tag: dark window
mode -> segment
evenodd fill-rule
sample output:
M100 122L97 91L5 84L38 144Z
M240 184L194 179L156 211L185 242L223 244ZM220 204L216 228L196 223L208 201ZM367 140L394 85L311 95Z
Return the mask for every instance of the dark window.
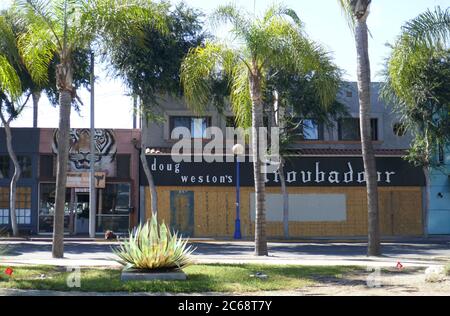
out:
M170 132L172 133L173 130L178 127L186 127L190 132L192 138L206 138L206 129L211 126L211 117L203 117L181 116L170 116Z
M116 157L117 167L117 177L123 179L129 179L130 177L130 155L120 154L119 153Z
M295 136L295 138L302 140L324 140L324 126L316 120L312 119L304 119L296 118L288 125L290 125Z
M10 161L9 156L3 155L1 155L0 158L0 179L5 179L9 178Z
M339 140L350 141L359 140L361 139L360 130L360 122L359 118L343 118L338 121L338 136ZM378 119L371 119L371 137L373 141L378 140Z
M41 183L39 193L40 191L39 206L39 232L46 233L53 232L53 225L55 209L55 203L56 185L52 183ZM67 187L66 192L65 202L64 217L64 229L67 233L69 231L71 208L70 204L71 198L71 189Z
M54 159L53 155L41 155L40 158L40 164L39 162L40 168L40 177L45 178L50 178L54 177Z
M350 90L346 91L346 97L351 98L353 95L352 91L348 91Z
M32 176L32 161L30 156L18 156L17 159L18 157L19 164L21 168L21 177L26 178L31 178Z
M102 207L101 214L107 214L128 213L130 206L130 183L117 183L115 184L107 184L102 194Z

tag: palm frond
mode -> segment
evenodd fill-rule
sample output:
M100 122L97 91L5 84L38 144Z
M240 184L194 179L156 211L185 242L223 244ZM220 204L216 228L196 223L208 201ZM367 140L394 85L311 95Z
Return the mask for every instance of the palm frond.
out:
M403 36L407 37L411 40L411 44L415 46L416 45L424 44L431 47L437 44L446 45L450 42L450 8L443 10L438 6L432 11L429 9L412 20L406 23L402 28Z
M62 51L64 41L61 27L63 24L56 23L57 20L55 14L56 3L50 0L15 0L13 7L21 8L20 12L24 13L30 27L47 28L53 36L55 41ZM66 1L71 1L69 0L63 0Z
M16 43L16 37L12 28L11 21L11 16L1 15L0 18L0 33L2 36L0 39L0 54L2 54L9 59L11 63L16 65L20 63L20 58Z
M22 92L20 79L17 74L14 68L6 57L0 54L0 90L9 95L11 99L15 100L20 97Z
M268 23L271 19L278 17L290 17L295 24L300 27L303 27L303 23L300 19L295 10L280 4L274 4L266 10L266 11L263 18L263 22L264 24Z
M181 66L181 81L184 89L184 93L187 104L190 108L197 112L203 112L207 105L212 94L212 82L211 77L221 75L221 71L227 72L231 72L233 63L237 59L233 51L219 44L208 42L203 46L191 49L185 58Z
M233 26L231 32L237 36L245 39L248 38L249 33L251 25L251 21L247 18L245 12L243 15L243 11L233 4L223 6L219 6L213 13L210 20L213 26L216 26L221 23L229 23Z
M48 79L48 67L54 56L59 50L54 40L52 31L43 25L37 23L30 27L27 32L19 36L18 43L19 50L24 62L32 77L37 82L46 82Z
M252 105L250 93L249 78L249 70L247 66L241 62L242 63L237 63L232 71L231 94L230 100L231 102L231 106L236 118L235 120L238 126L243 128L247 128L251 127L252 123Z
M343 14L345 19L346 19L348 26L353 32L354 30L356 21L352 6L351 5L351 1L349 0L338 0L338 3L341 9L342 14Z

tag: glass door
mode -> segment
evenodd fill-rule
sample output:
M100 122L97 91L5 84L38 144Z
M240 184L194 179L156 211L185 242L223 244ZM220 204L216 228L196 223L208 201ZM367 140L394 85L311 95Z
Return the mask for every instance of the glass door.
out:
M84 193L76 193L75 209L76 221L75 226L75 230L76 234L89 234L89 197L90 197L89 193L82 192Z

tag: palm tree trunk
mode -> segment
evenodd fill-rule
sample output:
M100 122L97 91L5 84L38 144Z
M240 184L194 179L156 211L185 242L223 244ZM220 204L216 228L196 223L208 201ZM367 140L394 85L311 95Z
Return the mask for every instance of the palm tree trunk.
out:
M430 170L429 166L424 166L423 169L425 177L425 199L423 217L423 233L424 237L428 237L428 219L430 203L430 198L431 192L430 187L431 183L430 174Z
M60 106L58 142L57 166L56 185L55 210L54 219L53 241L52 254L54 258L62 258L64 255L64 222L65 210L66 188L70 136L70 118L72 98L71 92L67 90L61 90L59 100Z
M268 256L266 233L265 204L265 178L262 172L262 162L260 157L259 138L259 127L263 127L263 105L261 91L261 76L255 64L254 66L255 72L258 73L250 75L250 88L252 103L252 129L253 127L252 138L254 175L255 191L255 204L256 208L255 227L255 256Z
M37 128L38 126L38 106L41 95L41 93L40 91L36 91L32 93L33 109L33 128Z
M140 157L144 172L146 176L149 185L149 189L151 200L151 209L152 215L156 215L157 217L158 210L157 203L158 205L157 198L157 193L155 183L150 169L148 165L145 152L144 146L141 150Z
M370 117L371 110L370 97L370 63L368 51L368 31L366 21L367 16L357 20L356 24L355 35L357 54L357 66L358 86L360 109L360 123L362 147L362 152L365 170L367 194L368 212L368 256L377 256L381 255L380 242L379 221L378 202L377 173L375 157L372 143Z
M141 145L140 157L144 172L146 176L149 186L149 190L151 201L151 209L152 215L158 215L158 202L156 186L154 180L153 176L148 164L145 152L147 143L147 138L146 136L148 132L148 121L145 115L141 113L141 133L142 137L141 141L142 147ZM135 109L137 105L137 101L135 107ZM135 99L136 101L136 96Z
M284 172L284 163L285 163L283 158L281 158L279 170L279 176L281 185L281 189L283 198L283 231L284 237L285 239L289 239L289 199Z
M1 115L1 119L5 129L7 150L10 158L12 160L14 167L14 173L10 183L10 190L9 194L10 196L9 205L10 211L11 225L14 237L19 237L19 232L18 225L16 215L16 199L17 183L20 177L21 171L20 165L18 161L17 157L13 149L12 142L12 135L11 131L10 122L4 119L3 115Z

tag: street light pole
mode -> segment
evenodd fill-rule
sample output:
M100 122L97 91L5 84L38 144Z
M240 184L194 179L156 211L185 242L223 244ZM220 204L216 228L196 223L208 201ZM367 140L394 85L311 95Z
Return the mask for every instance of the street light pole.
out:
M235 222L234 239L241 239L242 237L241 233L240 214L240 166L239 155L242 155L244 150L243 146L239 144L235 144L237 145L234 145L232 150L236 157L236 217Z
M90 67L91 67L90 72L91 72L90 77L91 94L90 97L90 158L90 166L89 189L90 193L89 206L89 234L90 238L95 238L96 229L95 225L96 221L96 197L95 174L95 123L94 110L95 112L94 103L95 100L94 95L95 78L94 71L94 65L95 59L94 52L91 52Z

